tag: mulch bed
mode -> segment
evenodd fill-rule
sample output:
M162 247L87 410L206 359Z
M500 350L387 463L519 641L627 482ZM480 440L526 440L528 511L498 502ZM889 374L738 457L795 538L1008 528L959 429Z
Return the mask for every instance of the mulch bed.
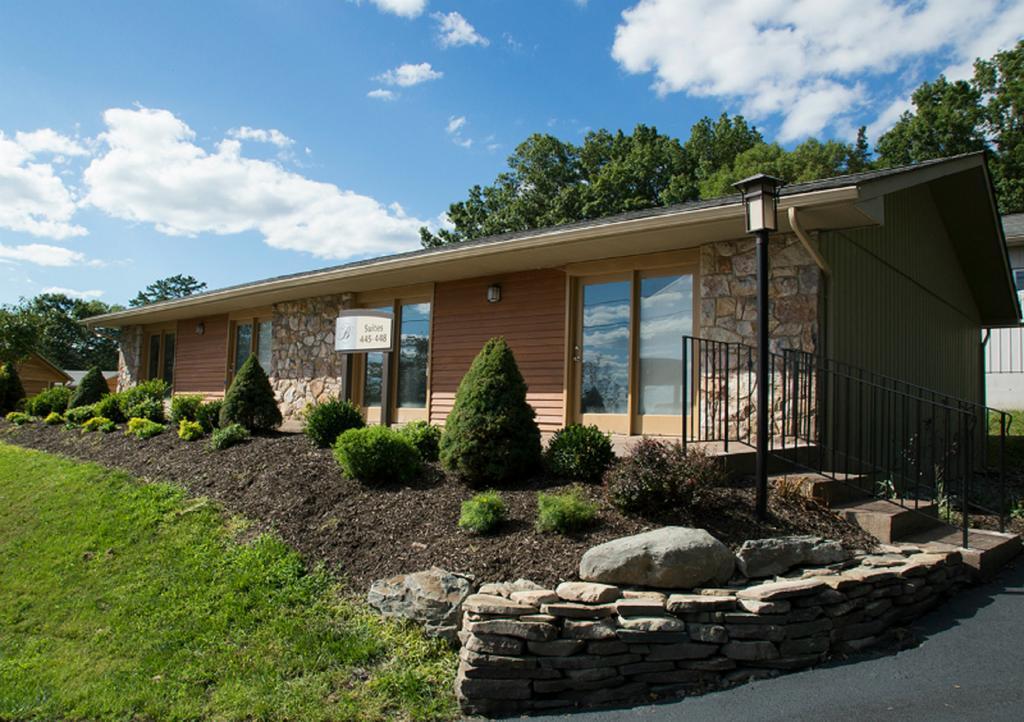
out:
M0 440L126 470L145 479L176 482L193 494L217 499L228 511L256 521L262 529L275 531L312 561L319 561L363 590L372 580L435 566L475 575L479 581L499 581L524 577L546 585L575 577L582 552L595 544L669 524L703 527L727 544L738 546L743 540L787 534L813 534L839 540L851 549L872 546L874 538L820 506L804 499L774 495L770 501L770 519L761 523L753 517L754 490L747 481L713 491L711 499L700 509L671 513L652 521L625 516L604 502L601 487L588 488L588 493L601 502L600 521L592 529L571 537L534 531L537 491L563 486L563 482L535 478L501 490L508 506L510 520L496 536L479 537L457 528L461 502L474 492L433 468L418 485L403 487L368 487L343 477L329 450L316 449L301 435L269 434L220 452L210 451L205 441L185 443L170 431L145 441L119 433L85 433L37 424L15 427L0 420Z

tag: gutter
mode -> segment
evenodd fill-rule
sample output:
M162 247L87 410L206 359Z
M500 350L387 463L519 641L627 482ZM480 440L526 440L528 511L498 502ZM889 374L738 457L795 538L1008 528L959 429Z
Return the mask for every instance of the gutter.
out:
M798 215L798 209L795 205L788 208L788 218L791 228L823 273L829 276L831 275L831 270L829 264L819 251L816 244L807 234L800 223Z

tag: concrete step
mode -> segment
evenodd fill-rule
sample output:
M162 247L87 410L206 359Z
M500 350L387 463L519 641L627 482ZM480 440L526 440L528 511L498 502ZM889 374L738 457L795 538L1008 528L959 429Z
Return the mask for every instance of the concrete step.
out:
M834 505L833 510L842 517L858 525L883 543L891 543L895 541L903 541L910 535L930 529L942 523L938 518L938 508L935 504L919 502L915 510L913 501L905 501L906 507L893 502L876 499L866 499L845 502Z
M959 551L966 565L973 569L976 576L983 580L991 579L999 569L1022 552L1022 542L1019 535L988 530L968 529L968 548L963 547L962 529L945 524L939 526L916 532L899 541L916 545L926 550L945 551Z

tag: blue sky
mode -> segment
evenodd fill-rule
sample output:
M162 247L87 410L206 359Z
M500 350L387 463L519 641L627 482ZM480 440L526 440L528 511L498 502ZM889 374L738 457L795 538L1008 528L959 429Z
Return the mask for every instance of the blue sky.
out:
M0 16L0 304L56 287L122 304L150 281L176 272L194 275L212 288L418 246L416 227L443 222L443 210L472 184L492 181L514 146L531 132L548 132L578 142L590 128L630 129L641 121L684 139L691 125L706 113L743 112L770 138L791 145L808 136L849 138L862 123L876 136L897 118L914 86L940 72L963 78L972 59L1011 45L1024 31L1024 0L992 0L898 3L887 0L777 0L509 1L373 0L157 2L35 2L6 2Z

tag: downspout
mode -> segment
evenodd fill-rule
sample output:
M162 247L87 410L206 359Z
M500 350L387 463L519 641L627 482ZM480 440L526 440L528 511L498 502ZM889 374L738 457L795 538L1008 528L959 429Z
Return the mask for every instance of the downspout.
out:
M831 271L827 262L821 254L813 240L809 237L801 225L798 216L798 208L792 205L788 210L788 219L791 228L804 247L824 274L827 276L831 275Z

